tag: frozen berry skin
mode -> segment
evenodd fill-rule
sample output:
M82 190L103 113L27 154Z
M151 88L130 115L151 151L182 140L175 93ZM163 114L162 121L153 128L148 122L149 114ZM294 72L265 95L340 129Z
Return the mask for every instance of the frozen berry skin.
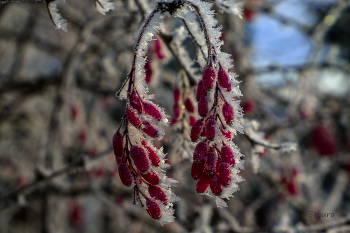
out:
M142 174L141 175L147 182L153 185L158 185L159 181L159 177L158 176L155 172L152 171Z
M221 149L221 153L223 162L225 162L232 166L236 165L235 164L234 154L233 153L230 147L226 146L223 146Z
M198 114L202 117L208 116L207 115L209 111L208 101L208 97L207 95L203 95L200 99L198 103Z
M167 199L166 195L160 187L153 185L149 185L148 190L149 193L151 197L157 200L159 200L163 202L165 204L167 203Z
M209 187L211 176L209 175L205 172L204 171L198 180L196 186L196 191L199 193L204 193L207 189Z
M226 122L228 125L232 125L232 124L234 120L234 112L233 108L230 104L226 102L223 106L222 109L222 113Z
M180 101L181 97L180 91L178 87L175 87L174 92L174 102L177 103Z
M229 142L230 141L232 140L232 136L233 136L231 131L227 131L227 132L223 130L221 130L221 132Z
M213 89L214 88L216 73L215 75L215 71L213 67L210 66L206 68L205 69L203 73L203 85L204 89L209 90Z
M193 156L193 161L196 163L204 163L205 161L205 157L208 151L208 144L205 142L199 142L195 148Z
M131 186L133 182L133 179L129 168L127 164L123 163L120 163L118 166L119 175L121 180L123 184L127 187Z
M152 79L152 75L153 71L151 65L151 63L150 59L148 60L147 61L144 67L145 68L145 72L146 76L145 79L146 83L150 83Z
M230 175L231 173L229 164L225 162L221 162L223 163L220 163L218 171L219 171L219 176L221 184L225 186L229 185L231 180Z
M140 119L137 115L135 111L135 110L131 109L133 108L128 107L126 111L126 115L127 119L131 125L132 124L134 127L139 128L142 124L142 123Z
M219 86L225 89L227 90L225 91L230 91L231 89L231 83L227 74L226 71L221 69L220 71L219 69L218 76L218 80Z
M123 136L119 131L115 133L113 137L113 145L114 153L117 158L121 158L123 154Z
M182 111L182 109L179 103L175 103L173 107L173 112L174 116L176 119L180 118Z
M201 80L198 82L196 96L196 100L199 101L202 96L206 96L207 95L207 91L204 89L203 85L203 81Z
M193 142L198 140L204 127L204 123L201 119L197 120L192 128L190 133L190 137Z
M193 162L191 170L191 174L192 178L196 180L199 179L203 172L204 167L203 163L199 163Z
M215 138L216 132L216 121L212 118L208 118L205 124L206 137L210 140L213 140Z
M138 113L141 113L142 111L142 104L140 99L138 95L134 90L130 97L130 103L132 107L136 110L137 110Z
M187 98L185 101L185 103L184 103L186 108L188 112L193 113L194 113L194 107L192 102L191 99Z
M135 165L139 172L144 173L146 173L149 169L150 168L149 161L145 152L144 149L138 146L132 146L130 150L130 155Z
M218 196L221 192L222 194L223 189L222 185L220 181L219 175L215 173L211 178L210 181L210 186L212 193L216 196Z
M148 213L152 218L156 220L160 218L162 216L160 208L156 202L150 199L147 199L146 204L147 209L146 209Z
M149 136L153 138L155 138L159 136L158 131L150 122L146 121L145 122L144 120L143 125L142 131Z
M194 116L190 116L189 119L191 128L192 126L193 128L193 126L197 120L196 119Z
M217 164L218 158L217 153L214 151L210 151L212 152L209 152L205 160L204 168L208 173L209 175L213 175L216 171Z
M158 121L162 119L162 116L160 112L153 104L149 103L145 103L144 106L144 110L146 114L151 116L153 118Z
M160 160L157 154L153 149L148 146L146 146L148 145L143 143L144 142L146 141L143 141L142 143L143 147L144 146L148 153L148 156L152 164L152 165L157 166L159 165L160 161Z

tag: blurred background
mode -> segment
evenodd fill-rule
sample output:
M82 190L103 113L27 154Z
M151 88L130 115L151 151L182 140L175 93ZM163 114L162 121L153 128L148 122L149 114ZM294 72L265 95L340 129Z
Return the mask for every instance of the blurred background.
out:
M117 167L111 147L111 139L118 127L125 108L125 102L113 97L127 76L131 65L136 33L144 18L136 1L112 0L116 8L105 16L97 12L92 1L75 0L60 4L59 11L68 23L68 34L54 28L43 2L4 3L0 5L0 232L92 232L296 232L350 232L350 9L349 0L245 0L242 18L219 11L216 16L223 27L223 51L232 55L235 67L231 70L239 74L245 122L259 123L259 127L247 128L249 132L237 135L234 140L245 156L245 170L240 173L245 180L240 185L240 190L228 202L228 208L217 209L213 198L196 195L195 182L190 176L191 162L184 155L186 151L173 148L173 140L179 132L170 127L164 140L156 145L164 148L172 167L167 174L180 182L173 190L182 200L175 204L175 222L164 226L153 220L141 206L132 204L133 190L123 186L119 178ZM150 92L156 94L155 101L171 115L173 103L172 90L177 79L179 67L167 41L160 40L150 43L149 62L146 68L148 73ZM170 32L181 25L181 21L166 19L166 29ZM296 151L284 151L280 145L286 142L297 143ZM185 44L193 58L195 44L189 39ZM251 135L257 135L265 140L259 142ZM156 3L148 2L150 9Z

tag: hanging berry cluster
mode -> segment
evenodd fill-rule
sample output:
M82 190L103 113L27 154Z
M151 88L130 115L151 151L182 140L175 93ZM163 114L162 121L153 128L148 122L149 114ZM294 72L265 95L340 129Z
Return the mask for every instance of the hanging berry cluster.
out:
M213 194L218 197L225 198L231 197L231 193L239 189L237 183L243 179L236 174L244 167L240 159L241 155L237 147L233 144L232 138L236 131L243 131L238 118L242 116L239 103L236 99L240 94L234 74L227 72L232 66L230 56L221 52L220 27L216 26L217 21L213 17L213 13L210 9L212 5L198 0L179 0L171 2L159 2L155 9L150 14L141 30L136 44L134 48L134 56L130 74L117 95L122 99L126 99L126 110L121 124L113 139L113 145L121 180L124 186L134 186L134 203L138 200L152 218L159 220L163 224L174 221L172 203L180 199L171 192L170 187L178 182L165 176L165 170L170 166L165 163L162 150L157 150L153 145L153 139L161 140L164 135L164 128L169 124L163 110L151 101L152 96L148 95L145 80L147 80L146 57L148 43L159 29L159 21L161 14L167 12L178 17L192 19L186 14L193 14L193 9L198 17L204 32L196 29L197 33L194 37L204 37L206 42L208 55L206 68L203 73L203 78L199 81L196 96L198 103L198 113L202 119L196 120L195 116L195 107L190 93L183 95L184 100L181 100L181 91L175 87L174 96L174 120L180 119L183 104L188 113L192 128L190 135L192 141L200 140L195 149L193 156L192 177L198 180L196 190L200 193ZM217 204L220 207L227 205L220 198L216 198ZM210 185L211 192L206 191Z

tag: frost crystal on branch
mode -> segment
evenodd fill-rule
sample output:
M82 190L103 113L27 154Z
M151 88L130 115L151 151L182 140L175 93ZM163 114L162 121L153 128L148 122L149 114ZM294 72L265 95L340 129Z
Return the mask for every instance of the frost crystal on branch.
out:
M52 1L48 3L47 2L47 7L49 15L54 25L57 29L60 29L66 32L67 32L67 21L61 17L61 16L57 8L58 4L62 2L61 0L54 0L56 1Z

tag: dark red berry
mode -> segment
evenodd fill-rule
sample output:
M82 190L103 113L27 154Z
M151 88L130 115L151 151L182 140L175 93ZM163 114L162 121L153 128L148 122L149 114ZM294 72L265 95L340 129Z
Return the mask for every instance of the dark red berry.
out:
M146 121L145 122L144 120L143 125L142 131L149 136L153 138L159 137L158 136L158 130L154 127L153 126L150 122Z
M223 106L222 109L222 113L226 122L228 125L232 125L234 118L234 112L233 108L230 104L226 102Z
M203 85L203 81L201 80L198 82L196 96L196 100L199 101L201 97L207 95L207 93L206 89L204 89Z
M201 174L203 173L203 169L204 169L203 163L199 163L193 162L191 170L191 174L192 178L196 180L200 178Z
M174 116L176 119L180 118L182 110L182 109L179 103L175 103L173 107L173 112Z
M179 102L181 97L180 90L178 87L175 87L174 92L174 102L177 103Z
M145 66L145 73L146 75L145 79L146 83L150 83L151 82L153 70L152 70L150 58L146 61Z
M192 128L190 133L190 137L192 141L197 141L200 136L204 126L204 122L200 119L196 121Z
M220 181L219 175L215 173L212 177L210 181L210 186L212 193L216 196L220 194L221 192L222 194L223 189L222 185Z
M208 103L208 99L207 95L203 95L200 99L198 103L198 112L200 116L204 117L208 114L209 108Z
M155 172L151 171L143 174L140 175L145 179L145 180L151 184L156 185L158 185L159 181L159 177L158 176Z
M218 75L218 80L220 87L225 88L227 92L231 90L231 83L227 74L225 70L219 70Z
M209 152L205 160L204 167L204 168L208 173L209 175L213 175L216 171L217 164L218 158L217 153L214 151L210 151L212 152Z
M159 200L163 202L165 205L167 202L167 198L165 194L161 188L157 186L153 185L151 185L148 187L148 191L151 197L157 200Z
M212 118L208 118L205 124L206 137L210 140L213 140L215 138L216 132L216 121Z
M208 151L208 144L205 142L199 142L195 148L193 156L193 161L196 163L204 163L205 161L205 157Z
M227 132L223 130L221 130L221 132L225 137L227 140L231 141L232 139L232 135L231 131L227 131Z
M151 162L154 166L158 166L160 162L160 160L156 152L151 149L151 148L146 145L145 145L142 143L148 152L148 156Z
M132 107L136 110L137 110L138 113L141 113L142 111L142 104L140 99L138 95L135 91L133 91L130 97L130 103Z
M230 147L227 146L223 146L221 149L221 153L223 162L225 162L232 166L234 166L235 165L235 161L233 153Z
M145 113L149 115L154 118L154 119L159 121L160 120L162 119L162 116L160 112L153 104L149 103L145 103L144 105L144 109Z
M193 113L194 111L194 107L192 102L190 98L188 98L184 101L186 102L184 103L186 108L188 112Z
M218 171L219 169L219 176L221 184L225 186L229 185L231 180L230 175L231 171L230 170L229 164L225 162L221 162L223 163L220 163L219 167Z
M147 209L146 209L148 213L152 218L156 220L160 218L162 216L160 208L156 202L150 199L147 199L146 204Z
M118 169L120 178L123 184L127 187L128 187L133 184L133 179L129 168L127 164L123 163L122 163L118 165Z
M191 126L193 127L194 123L195 125L196 119L194 116L191 116L189 117L190 125Z
M142 173L146 173L149 169L150 168L149 161L145 152L144 149L138 146L132 146L130 150L130 155L137 169Z
M121 158L123 154L123 135L118 131L114 134L112 142L115 156L118 158Z
M126 111L126 116L128 120L134 127L139 128L142 124L141 120L139 118L136 113L132 108L128 107Z
M204 193L207 189L210 183L211 176L209 175L205 172L204 171L198 180L196 186L196 191L199 193Z
M209 90L213 89L214 87L215 79L215 75L216 77L215 71L213 67L210 66L206 68L205 69L203 73L203 85L204 89Z

